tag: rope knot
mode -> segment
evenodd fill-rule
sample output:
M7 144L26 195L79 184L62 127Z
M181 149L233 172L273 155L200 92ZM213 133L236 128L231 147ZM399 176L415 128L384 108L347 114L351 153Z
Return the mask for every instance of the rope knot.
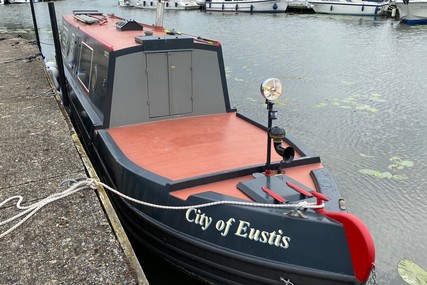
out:
M96 190L98 188L99 184L97 180L95 179L88 179L87 182L88 187L89 187L94 190Z

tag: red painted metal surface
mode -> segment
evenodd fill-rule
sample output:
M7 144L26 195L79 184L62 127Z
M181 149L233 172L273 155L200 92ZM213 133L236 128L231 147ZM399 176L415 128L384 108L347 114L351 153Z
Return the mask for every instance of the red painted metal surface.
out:
M370 273L375 261L375 249L373 239L366 225L357 217L349 213L329 212L323 209L319 209L318 212L337 222L341 223L344 227L352 260L355 276L359 280L362 282L366 282L368 280Z

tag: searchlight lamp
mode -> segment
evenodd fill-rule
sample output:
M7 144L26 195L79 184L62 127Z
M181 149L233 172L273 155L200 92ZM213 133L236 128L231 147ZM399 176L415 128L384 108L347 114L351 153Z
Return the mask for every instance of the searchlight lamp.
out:
M268 79L267 79L262 83L260 88L262 96L268 101L273 101L277 99L281 96L282 92L282 84L280 80L275 78L270 78Z
M265 102L267 106L268 114L267 144L267 159L265 167L265 175L268 176L272 175L271 168L271 143L273 140L274 149L283 159L280 164L281 169L286 163L290 163L293 159L295 154L293 147L282 148L282 141L286 134L285 130L281 128L277 127L273 127L273 120L277 119L277 111L273 110L274 103L273 101L277 99L281 96L283 87L281 81L275 78L269 78L264 81L261 85L260 90L262 95L266 100Z

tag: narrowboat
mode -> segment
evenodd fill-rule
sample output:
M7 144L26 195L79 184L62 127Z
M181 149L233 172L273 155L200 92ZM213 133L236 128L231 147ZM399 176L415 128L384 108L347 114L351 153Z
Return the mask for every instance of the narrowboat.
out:
M122 195L111 194L111 199L126 230L141 245L180 268L208 283L219 284L284 284L307 285L367 284L374 267L375 253L373 240L368 229L360 219L346 211L345 203L330 173L318 157L273 122L279 114L274 109L274 101L282 92L281 80L270 78L261 83L260 101L266 104L267 122L258 122L239 112L230 105L221 42L167 30L155 25L148 25L92 10L88 11L75 11L70 15L64 15L61 27L61 49L67 84L67 102L66 107L86 148L92 157L102 179Z

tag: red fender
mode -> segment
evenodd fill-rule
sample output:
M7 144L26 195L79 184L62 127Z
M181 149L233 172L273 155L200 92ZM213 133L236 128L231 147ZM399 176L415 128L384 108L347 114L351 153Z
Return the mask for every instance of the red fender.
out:
M357 217L349 213L333 212L329 212L323 209L318 209L317 211L325 216L342 224L344 227L352 260L355 277L362 282L367 282L375 261L375 249L373 239L366 225Z

